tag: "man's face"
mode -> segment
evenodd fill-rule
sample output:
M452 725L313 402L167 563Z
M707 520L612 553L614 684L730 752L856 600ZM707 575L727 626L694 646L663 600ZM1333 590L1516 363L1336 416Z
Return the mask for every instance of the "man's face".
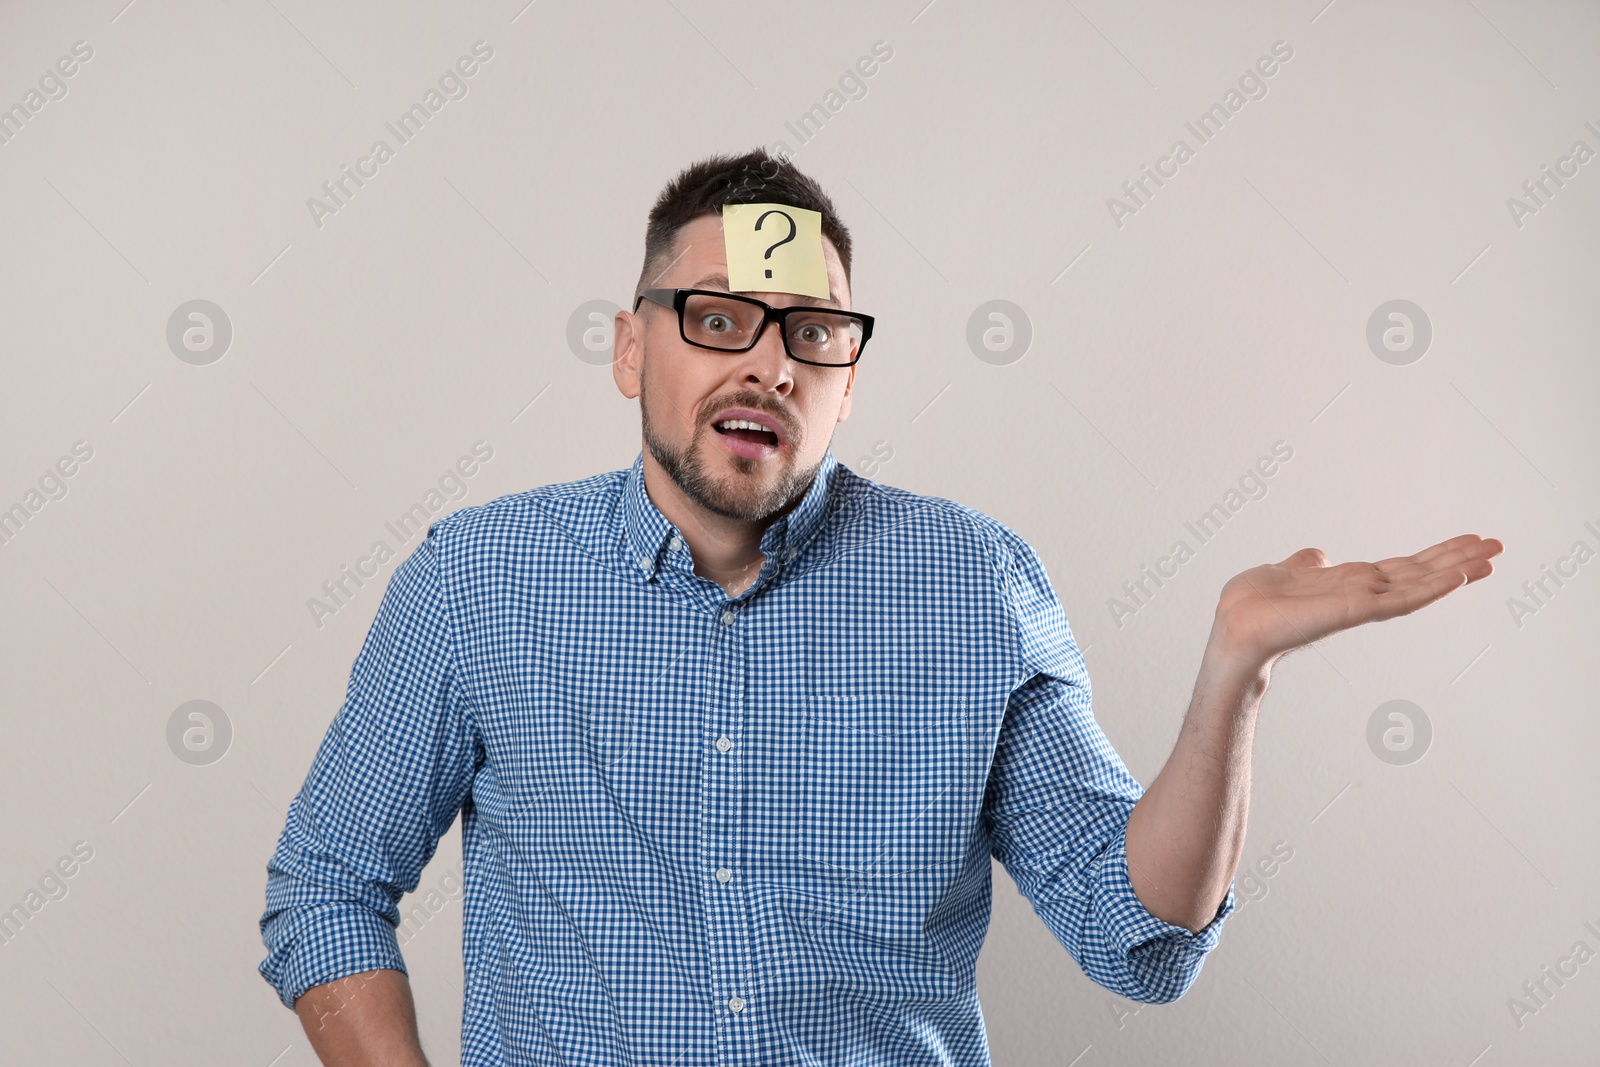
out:
M673 310L646 301L637 313L622 312L616 317L614 377L624 396L641 398L643 434L649 453L691 499L713 513L746 521L764 521L795 500L809 486L831 442L833 427L848 416L855 368L813 366L788 359L777 326L769 325L752 350L741 353L706 350L684 342ZM649 288L727 289L727 268L720 215L696 217L680 230L671 263L658 278L646 280ZM822 238L832 298L826 301L787 293L741 292L775 306L806 304L850 309L849 292L837 251L826 237ZM713 425L729 416L730 409L743 409L760 421L770 421L777 432L776 446L746 443L737 432L725 433Z

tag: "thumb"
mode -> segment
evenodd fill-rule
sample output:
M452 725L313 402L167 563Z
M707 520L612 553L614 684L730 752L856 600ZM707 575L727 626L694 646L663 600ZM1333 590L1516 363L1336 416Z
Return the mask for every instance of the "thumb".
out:
M1301 568L1310 567L1326 568L1331 565L1331 561L1325 552L1318 548L1308 547L1300 550L1281 561L1278 565L1292 568L1297 567Z

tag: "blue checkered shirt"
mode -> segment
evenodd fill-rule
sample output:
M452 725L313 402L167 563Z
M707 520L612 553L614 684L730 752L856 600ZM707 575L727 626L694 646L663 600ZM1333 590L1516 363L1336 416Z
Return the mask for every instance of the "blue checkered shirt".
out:
M463 822L464 1066L496 1065L987 1065L990 1057L974 972L991 911L991 855L1001 862L1051 933L1096 983L1136 1002L1171 1002L1190 988L1235 904L1233 889L1200 933L1155 919L1131 889L1124 842L1129 814L1142 791L1092 716L1090 677L1038 554L1006 525L961 504L876 483L849 471L830 453L799 503L763 531L759 577L737 597L694 572L689 547L644 492L643 465L501 497L439 519L391 578L348 685L268 865L261 973L288 1007L308 988L373 968L406 969L397 942L401 906L459 811Z

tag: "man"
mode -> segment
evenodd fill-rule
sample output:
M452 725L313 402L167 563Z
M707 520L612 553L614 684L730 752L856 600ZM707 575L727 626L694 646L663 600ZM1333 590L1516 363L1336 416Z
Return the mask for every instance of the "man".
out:
M698 162L671 182L652 209L635 308L616 315L614 377L624 396L640 400L644 446L631 468L503 497L444 517L395 573L269 867L262 973L296 1011L324 1064L424 1064L396 931L399 908L459 810L463 819L465 997L463 1064L988 1064L974 969L989 917L991 856L1000 860L1051 932L1097 983L1135 1001L1170 1002L1189 989L1234 907L1232 884L1245 833L1253 726L1273 663L1286 652L1345 628L1410 612L1490 573L1501 543L1466 534L1409 557L1333 567L1317 548L1245 572L1225 584L1176 750L1147 792L1128 772L1091 714L1089 674L1036 552L1002 523L960 504L871 482L839 464L829 450L833 426L846 418L872 319L850 307L851 240L825 193L788 162L759 152ZM745 266L730 218L757 204L763 245L817 214L820 281L732 290Z

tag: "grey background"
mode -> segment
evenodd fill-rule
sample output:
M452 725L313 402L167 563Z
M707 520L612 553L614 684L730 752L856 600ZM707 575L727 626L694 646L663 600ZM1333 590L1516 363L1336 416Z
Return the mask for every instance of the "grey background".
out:
M10 107L80 39L94 54L0 151L1 508L17 505L79 440L94 453L0 550L5 743L0 749L0 909L19 903L78 841L94 854L0 951L0 1030L10 1063L307 1065L316 1062L297 1022L255 973L266 862L396 561L318 627L306 603L380 539L409 554L386 529L479 440L495 451L444 511L629 464L639 447L637 406L566 342L569 315L589 300L628 301L650 200L675 170L706 153L780 142L831 191L856 237L855 302L881 322L833 451L859 472L987 510L1038 546L1088 657L1098 718L1136 776L1148 785L1175 741L1221 584L1236 572L1315 544L1339 562L1407 554L1464 531L1504 540L1495 575L1414 616L1333 637L1280 663L1260 719L1246 865L1284 843L1294 857L1257 881L1186 999L1140 1010L1088 982L996 866L994 919L978 972L995 1063L1578 1064L1600 1059L1600 962L1589 961L1519 1026L1507 1002L1582 941L1600 951L1600 727L1595 724L1600 562L1589 561L1519 624L1508 601L1581 541L1600 549L1596 426L1600 161L1590 161L1519 228L1506 201L1581 140L1600 150L1600 12L1583 3L1173 3L785 5L663 0L606 8L553 0L454 6L114 0L0 6L0 106ZM452 831L407 907L444 888L405 948L432 1062L455 1062L461 1001L458 832ZM320 229L305 206L481 39L494 57ZM166 344L168 316L189 300L214 301L232 322L232 346L208 366L183 361ZM1396 298L1422 307L1434 333L1423 359L1397 367L1367 347L1368 316ZM1425 758L1394 765L1367 747L1368 717L1387 700L1414 701L1433 726ZM997 298L1024 309L1033 337L1023 357L998 365L968 348L968 316ZM168 745L169 718L193 699L220 707L233 735L220 760L185 762ZM1279 40L1294 53L1207 145L1185 130ZM1294 453L1205 546L1184 530L1280 440ZM804 146L787 129L881 39L894 55ZM1182 137L1196 154L1120 228L1106 202ZM1198 551L1136 614L1117 620L1107 603L1182 537Z

